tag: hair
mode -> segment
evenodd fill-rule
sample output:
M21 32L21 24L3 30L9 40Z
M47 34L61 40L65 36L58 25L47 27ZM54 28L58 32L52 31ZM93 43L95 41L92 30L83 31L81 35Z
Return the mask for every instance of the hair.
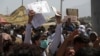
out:
M98 37L98 34L95 32L91 32L90 34L90 38L92 36Z
M93 42L97 39L95 38L98 38L98 34L95 32L91 32L89 36L91 41Z
M98 35L96 32L91 32L89 36L90 36L90 38L93 36L95 36L97 39Z
M8 53L10 49L10 46L12 46L12 42L9 40L3 40L3 49L4 55L7 55L7 51Z
M75 53L75 56L96 56L96 49L95 49L91 47L84 47L80 49Z
M36 45L24 44L18 44L14 46L13 46L11 50L10 51L9 53L8 51L8 56L41 56L41 52L40 48L35 46Z
M42 34L39 33L35 34L31 39L33 44L34 43L35 45L35 41L40 39L41 35Z
M73 42L73 44L79 43L83 43L88 44L90 41L88 37L82 34L78 35L80 36L76 36Z
M68 18L67 20L68 22L71 21L71 18Z
M55 30L56 26L54 25L50 25L48 29L49 32L51 33L55 33Z
M10 33L9 29L4 28L3 30L2 28L2 32L9 34L10 34Z
M46 30L44 26L41 26L37 28L32 27L32 30L36 33L44 33Z
M25 27L23 26L19 27L18 27L13 31L20 34L25 31Z

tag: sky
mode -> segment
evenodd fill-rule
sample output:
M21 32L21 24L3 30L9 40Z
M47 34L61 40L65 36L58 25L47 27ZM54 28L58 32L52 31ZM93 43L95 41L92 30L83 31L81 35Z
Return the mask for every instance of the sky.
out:
M64 17L66 10L66 8L74 8L79 9L79 17L90 16L91 16L91 9L90 0L63 0L63 10L62 8L63 12L62 13ZM8 10L8 14L12 13L14 10L21 6L21 1L23 0L0 0L0 14L2 14L6 15L7 13ZM51 8L51 6L52 6L56 7L60 12L60 1L62 0L46 0ZM37 1L38 0L24 0L24 5L27 9L27 4ZM53 16L54 14L52 10L51 13L45 15L48 16Z

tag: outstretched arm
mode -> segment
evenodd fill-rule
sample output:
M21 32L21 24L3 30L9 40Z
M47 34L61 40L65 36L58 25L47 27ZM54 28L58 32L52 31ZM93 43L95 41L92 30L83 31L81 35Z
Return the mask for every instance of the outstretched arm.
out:
M31 23L32 20L35 14L36 13L32 10L29 10L28 17L29 17L28 22L29 23Z
M26 43L30 44L31 36L31 22L35 14L36 13L32 10L29 10L28 17L29 17L28 21L28 25L27 23L25 33L25 38L24 43Z
M65 40L58 50L56 56L63 56L65 52L66 48L69 44L70 43L72 42L75 36L79 34L78 30L73 31L71 34L70 34L68 38L65 39Z

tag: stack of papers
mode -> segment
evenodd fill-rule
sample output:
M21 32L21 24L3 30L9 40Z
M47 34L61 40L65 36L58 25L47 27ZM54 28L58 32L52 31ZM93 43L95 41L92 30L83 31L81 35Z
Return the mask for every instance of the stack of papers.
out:
M31 10L35 11L37 13L49 13L50 11L49 5L48 5L47 1L37 1L39 2L35 2L28 4L28 9Z
M40 26L46 22L46 21L43 15L41 14L36 14L33 18L31 22L33 24L31 25L35 27L33 28L36 28Z

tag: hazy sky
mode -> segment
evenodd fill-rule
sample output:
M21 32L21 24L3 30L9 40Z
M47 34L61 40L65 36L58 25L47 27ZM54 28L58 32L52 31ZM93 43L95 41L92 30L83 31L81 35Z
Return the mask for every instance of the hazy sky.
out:
M63 3L63 15L65 15L65 12L66 8L78 8L79 10L79 17L88 16L92 15L91 14L91 11L90 0L64 0ZM19 7L21 5L21 1L23 0L0 0L0 14L7 14L7 9L8 7L8 12L9 14ZM60 5L60 0L47 0L47 1L49 4L49 6L55 6L59 11ZM38 1L36 0L24 0L24 4L26 8L28 6L26 5L35 1ZM55 14L51 11L50 15L54 15Z

